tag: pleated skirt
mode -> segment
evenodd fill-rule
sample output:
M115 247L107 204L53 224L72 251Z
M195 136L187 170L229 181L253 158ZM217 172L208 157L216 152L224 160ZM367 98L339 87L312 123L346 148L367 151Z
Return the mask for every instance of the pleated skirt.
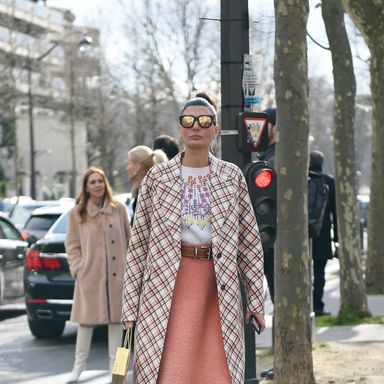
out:
M224 349L223 337L221 327L217 289L213 261L209 261L182 257L175 285L164 347L162 356L157 384L231 384L231 381Z

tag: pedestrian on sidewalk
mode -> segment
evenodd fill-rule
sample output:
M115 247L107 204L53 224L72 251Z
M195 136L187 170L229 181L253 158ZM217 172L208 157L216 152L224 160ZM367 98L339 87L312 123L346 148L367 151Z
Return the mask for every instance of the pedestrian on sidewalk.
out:
M333 177L323 172L323 168L324 156L322 152L318 151L310 151L310 161L309 170L321 174L329 188L328 199L319 236L312 240L313 277L313 309L316 316L330 315L330 312L324 311L324 305L323 298L325 282L325 269L328 260L333 258L337 250L337 244L338 240L337 227L336 200L335 185L335 181ZM332 248L332 242L334 243Z
M67 382L72 383L77 382L85 366L89 354L94 325L108 324L108 341L109 365L112 370L117 347L121 346L123 330L121 324L123 278L127 247L130 236L130 227L125 206L113 200L111 188L103 170L96 167L91 167L84 174L80 193L76 200L76 204L69 214L68 228L65 243L71 275L75 280L74 300L70 320L79 324L77 332L75 358L74 366Z
M160 149L153 150L147 146L143 145L140 145L133 148L128 152L127 167L127 174L129 179L133 184L131 190L132 196L128 203L128 208L131 226L133 225L135 212L140 188L142 181L149 170L156 164L168 161L167 155Z
M202 383L243 384L245 362L243 316L239 276L243 279L247 292L247 319L253 314L262 332L265 327L263 301L263 257L259 233L243 174L239 168L216 158L208 151L219 132L216 110L206 98L198 97L187 101L181 109L179 130L185 149L168 162L155 165L148 173L142 183L127 260L123 296L123 321L126 329L136 324L134 367L134 381L139 384Z

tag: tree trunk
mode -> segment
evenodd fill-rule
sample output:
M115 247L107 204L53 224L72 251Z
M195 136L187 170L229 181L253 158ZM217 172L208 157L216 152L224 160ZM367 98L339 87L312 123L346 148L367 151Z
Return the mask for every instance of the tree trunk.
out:
M278 235L275 253L275 347L274 380L275 384L314 384L311 344L311 330L310 307L311 288L309 274L310 259L308 243L307 190L308 158L308 138L309 128L306 26L309 9L308 1L296 0L275 0L276 35L275 40L275 62L274 75L276 87L277 115L277 123L279 134L276 157L276 169L278 177L277 203L278 207Z
M368 250L366 266L366 286L369 293L374 294L384 294L384 256L381 227L383 225L384 203L384 153L383 149L384 141L384 34L375 48L375 53L372 53L371 62L371 86L373 102L373 131L372 171L370 201L368 228Z
M340 0L322 0L322 12L332 55L334 84L335 90L334 113L334 122L335 126L334 135L336 182L336 204L338 216L340 271L340 282L341 302L339 316L342 318L350 315L358 316L367 314L367 302L361 260L361 251L359 231L359 224L357 206L357 182L355 148L354 127L356 85L350 46L344 23L344 12Z
M368 248L366 270L366 284L368 292L374 294L384 294L384 249L382 243L382 234L381 229L384 219L384 150L384 35L384 0L366 0L362 2L358 0L342 0L344 6L358 28L363 35L371 54L371 68L370 66L373 114L372 118L373 122L372 137L372 168L370 201L368 223Z

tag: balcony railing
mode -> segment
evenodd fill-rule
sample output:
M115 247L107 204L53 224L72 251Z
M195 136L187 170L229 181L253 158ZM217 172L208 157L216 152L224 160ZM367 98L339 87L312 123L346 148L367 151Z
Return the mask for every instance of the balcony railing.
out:
M28 0L1 0L0 5L0 12L16 18L40 28L50 30L55 32L62 33L67 22L63 11L50 8L44 5L34 3Z
M2 49L10 53L16 53L20 55L33 58L39 56L50 48L53 43L45 39L44 40L44 35L37 38L33 36L16 31L0 26L0 41ZM63 47L58 47L50 55L51 59L62 60L65 55Z

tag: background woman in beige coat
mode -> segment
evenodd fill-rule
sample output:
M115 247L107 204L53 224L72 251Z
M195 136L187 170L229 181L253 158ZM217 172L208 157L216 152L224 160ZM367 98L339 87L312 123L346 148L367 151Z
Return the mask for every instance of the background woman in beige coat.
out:
M71 273L75 280L74 301L71 316L71 321L79 323L77 335L74 367L67 382L77 382L81 373L85 368L85 364L89 353L94 325L108 324L108 341L110 370L113 364L116 348L121 345L122 333L121 323L123 274L126 258L127 246L130 235L130 228L126 208L113 200L111 188L103 171L95 167L90 167L86 172L83 178L81 191L76 200L76 204L70 213L66 240L65 244Z

